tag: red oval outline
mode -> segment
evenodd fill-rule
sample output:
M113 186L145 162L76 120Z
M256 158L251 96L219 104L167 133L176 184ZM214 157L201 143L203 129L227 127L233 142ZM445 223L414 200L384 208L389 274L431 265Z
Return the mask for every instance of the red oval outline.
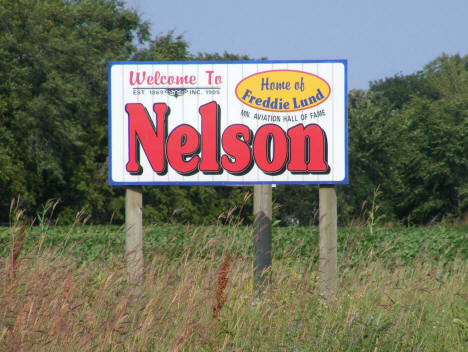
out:
M271 70L254 73L246 77L239 81L235 88L235 95L238 100L243 104L248 106L254 109L266 111L281 112L286 113L291 112L295 112L310 109L315 107L323 103L330 97L331 93L331 88L330 84L326 80L319 76L315 74L303 71L296 70L282 69L278 69L276 70ZM273 72L279 72L279 71L283 72L285 71L302 73L308 75L316 77L327 84L329 90L328 94L323 101L313 106L304 108L284 111L282 110L264 109L252 106L246 103L240 99L237 93L237 89L240 84L244 81L256 75L264 73Z

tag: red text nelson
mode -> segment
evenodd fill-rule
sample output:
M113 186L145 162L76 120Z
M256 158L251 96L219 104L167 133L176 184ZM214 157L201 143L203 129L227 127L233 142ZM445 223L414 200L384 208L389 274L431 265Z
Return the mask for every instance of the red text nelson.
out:
M168 133L167 124L171 109L164 103L155 103L152 108L156 115L156 127L153 123L145 107L139 103L128 103L125 108L128 115L128 125L129 157L126 166L127 173L138 175L143 172L140 162L140 145L143 150L154 172L160 175L166 174L168 165L181 175L192 175L198 172L206 174L220 174L225 170L232 175L246 175L255 164L267 175L279 175L287 170L294 174L316 173L321 174L331 172L327 160L327 140L325 132L316 124L298 124L285 131L279 126L274 124L265 124L256 131L255 136L248 126L241 124L229 125L221 134L220 127L220 106L214 101L199 107L201 119L201 133L188 124L181 124ZM222 155L220 145L224 151Z

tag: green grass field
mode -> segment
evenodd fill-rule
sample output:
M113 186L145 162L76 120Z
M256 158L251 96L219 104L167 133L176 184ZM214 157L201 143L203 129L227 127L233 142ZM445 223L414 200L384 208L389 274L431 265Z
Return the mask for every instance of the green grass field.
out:
M0 228L0 351L308 351L466 351L468 343L468 226L445 226L402 228L340 228L338 233L339 289L330 301L321 300L317 273L318 251L318 228L274 227L273 232L273 281L259 300L252 288L252 228L245 226L194 226L172 225L147 227L144 234L145 276L138 297L127 284L124 251L125 229L114 226L90 226L76 225L71 227L45 226L27 228L12 272L13 241L20 233L19 227ZM219 268L228 251L231 255L225 303L217 319L213 318Z

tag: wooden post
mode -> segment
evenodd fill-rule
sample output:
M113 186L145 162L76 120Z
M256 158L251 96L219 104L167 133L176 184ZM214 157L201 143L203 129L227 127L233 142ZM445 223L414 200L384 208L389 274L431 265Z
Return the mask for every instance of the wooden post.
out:
M140 187L128 187L126 190L125 215L126 233L126 247L127 275L129 285L135 288L134 294L139 295L141 291L140 286L143 276L143 261L142 238L142 192Z
M272 238L271 234L272 216L272 189L271 185L254 185L254 232L253 236L254 240L253 245L253 262L254 288L257 292L258 295L260 295L264 287L270 283L271 279L272 251Z
M319 192L319 207L320 217L319 221L320 237L319 243L320 251L319 265L320 291L321 295L325 298L330 298L337 288L337 210L336 193L334 185L320 185Z

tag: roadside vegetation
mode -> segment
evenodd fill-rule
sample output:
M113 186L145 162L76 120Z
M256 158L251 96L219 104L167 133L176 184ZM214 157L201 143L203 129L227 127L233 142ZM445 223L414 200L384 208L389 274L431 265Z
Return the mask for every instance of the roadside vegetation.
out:
M467 225L420 227L361 227L339 228L339 290L329 302L320 298L317 272L318 230L314 227L275 227L273 231L273 281L259 299L252 287L252 228L235 223L228 225L198 226L181 225L147 226L144 233L145 276L138 295L127 285L124 252L124 228L116 226L88 226L79 221L73 226L56 226L47 221L31 228L13 224L0 230L0 351L62 350L131 351L440 351L463 351L468 341L468 243ZM224 261L224 287L220 290L220 267Z

